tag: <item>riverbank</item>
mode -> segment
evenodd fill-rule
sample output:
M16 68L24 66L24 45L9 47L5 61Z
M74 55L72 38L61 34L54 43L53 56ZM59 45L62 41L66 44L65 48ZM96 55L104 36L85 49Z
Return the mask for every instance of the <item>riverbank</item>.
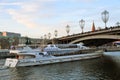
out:
M106 49L105 47L105 52L111 52L120 51L120 47L107 47Z

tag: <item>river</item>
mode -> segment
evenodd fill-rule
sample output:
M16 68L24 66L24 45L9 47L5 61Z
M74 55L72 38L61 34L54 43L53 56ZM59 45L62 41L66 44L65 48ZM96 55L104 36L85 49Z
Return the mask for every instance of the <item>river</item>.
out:
M110 52L106 53L105 53L103 57L94 59L84 60L77 61L71 62L62 63L46 65L39 66L25 67L14 68L2 69L0 71L0 80L120 80L120 52L114 52L108 53Z

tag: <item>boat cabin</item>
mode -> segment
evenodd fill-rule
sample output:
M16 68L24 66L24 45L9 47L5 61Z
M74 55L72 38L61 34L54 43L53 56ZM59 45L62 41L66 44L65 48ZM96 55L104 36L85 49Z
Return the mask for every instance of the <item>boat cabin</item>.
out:
M16 55L16 58L19 59L26 59L35 58L35 55Z
M25 51L21 50L23 51L17 50L10 50L10 54L13 55L14 54L16 59L24 59L35 58L36 57L34 53L32 53Z

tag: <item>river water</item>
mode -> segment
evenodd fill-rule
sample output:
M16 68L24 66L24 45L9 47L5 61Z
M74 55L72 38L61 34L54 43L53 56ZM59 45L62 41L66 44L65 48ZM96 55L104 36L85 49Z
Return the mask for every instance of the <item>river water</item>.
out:
M0 80L120 80L120 52L107 52L109 53L105 53L105 55L103 57L94 59L84 60L77 61L71 62L62 63L46 65L39 66L25 67L14 68L2 69L0 71Z

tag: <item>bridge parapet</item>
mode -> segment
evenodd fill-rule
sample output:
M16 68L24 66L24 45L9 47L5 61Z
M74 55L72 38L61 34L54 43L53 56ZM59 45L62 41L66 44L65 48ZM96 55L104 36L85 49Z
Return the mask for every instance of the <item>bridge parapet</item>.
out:
M112 34L114 31L116 34L116 31L119 31L120 34L120 26L115 26L117 27L111 27L103 29L97 30L93 31L95 32L90 31L82 33L75 34L61 37L57 39L63 39L70 38L73 37L71 38L77 37L81 37L89 35L87 36L91 35L102 34L108 33L106 34Z
M58 38L60 40L73 38L80 37L88 36L102 34L117 34L115 33L120 34L120 26L115 26L117 27L111 27L103 29L97 30L93 31L95 32L90 31L82 33L75 34L71 35L65 36Z
M58 44L69 44L67 43L71 44L70 43L74 44L82 42L86 45L88 46L95 45L93 46L98 46L108 43L118 40L120 40L120 26L115 26L117 27L111 27L103 29L97 30L93 32L89 31L90 32L81 33L70 35L58 38L56 40Z

